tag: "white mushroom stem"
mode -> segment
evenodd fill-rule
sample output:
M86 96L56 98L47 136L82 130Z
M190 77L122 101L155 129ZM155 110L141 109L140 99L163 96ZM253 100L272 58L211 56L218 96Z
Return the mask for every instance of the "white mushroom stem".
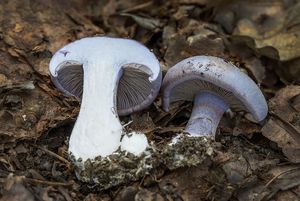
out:
M195 96L194 100L194 104L191 116L189 120L185 130L193 136L210 136L214 137L215 135L216 130L221 119L225 111L229 108L228 104L224 102L224 100L220 97L212 93L208 92L200 92Z
M88 159L93 159L98 156L104 157L111 154L119 148L120 144L120 140L122 133L122 126L120 123L116 109L116 100L117 85L120 75L121 67L118 71L116 64L97 60L96 58L83 65L84 73L83 93L81 107L79 114L71 135L69 145L69 150L77 160L80 158L84 161Z

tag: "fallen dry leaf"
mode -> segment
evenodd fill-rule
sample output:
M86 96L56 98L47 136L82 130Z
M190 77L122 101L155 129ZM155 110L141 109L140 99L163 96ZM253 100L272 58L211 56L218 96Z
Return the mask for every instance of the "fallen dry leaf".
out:
M5 186L5 188L6 192L5 192L3 197L0 200L1 201L33 201L35 200L34 197L23 184L22 179L22 177L17 177L19 176L14 177L13 175L10 175L7 180Z
M224 46L223 41L221 37L215 29L218 29L211 24L206 23L193 20L188 20L182 25L183 27L178 30L169 26L165 27L163 35L163 42L166 48L166 52L164 58L168 66L170 67L179 61L183 59L191 56L200 55L209 55L222 57L224 53Z
M287 158L292 162L296 163L300 162L300 136L299 111L295 110L290 104L294 97L300 95L300 86L288 86L277 93L275 97L270 100L269 104L269 108L271 116L262 130L262 134L266 137L273 141L277 143L284 153Z
M299 17L298 13L300 4L293 5L282 1L277 1L277 4L273 4L267 3L269 1L258 1L245 8L246 3L239 3L243 5L238 9L246 10L252 14L245 16L246 12L238 12L243 15L238 17L241 18L238 20L234 31L234 35L241 36L247 36L251 37L254 41L255 48L259 49L264 48L269 46L273 48L278 51L278 56L281 61L291 60L300 56L300 50L299 46L300 42L299 32L300 30L298 25ZM233 11L237 11L235 7L230 9ZM266 51L261 51L267 53ZM254 9L251 11L249 10Z

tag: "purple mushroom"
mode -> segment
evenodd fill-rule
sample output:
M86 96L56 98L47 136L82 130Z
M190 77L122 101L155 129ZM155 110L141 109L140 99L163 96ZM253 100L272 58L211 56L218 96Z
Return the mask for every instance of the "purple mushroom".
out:
M192 113L185 129L189 133L193 136L210 136L214 137L217 127L224 112L230 108L236 111L246 111L251 114L254 120L258 122L262 121L267 115L268 109L266 101L262 93L256 84L246 74L242 72L234 65L220 58L209 56L196 56L185 59L169 69L164 78L162 86L163 96L163 109L168 112L170 103L181 100L195 101L194 102Z
M56 52L50 62L49 68L51 77L56 87L66 94L78 97L81 101L81 108L70 138L69 146L69 150L76 159L82 158L82 160L93 159L98 156L104 157L111 154L123 145L120 141L122 135L125 133L117 115L126 115L141 110L150 105L157 95L161 84L161 72L159 63L154 54L144 46L137 42L129 39L124 39L105 37L91 37L75 41L65 46ZM130 135L134 141L145 141L142 146L138 146L143 150L147 143L147 139L143 137L136 137L137 133ZM126 137L126 144L131 144ZM138 154L139 150L136 149L133 151Z

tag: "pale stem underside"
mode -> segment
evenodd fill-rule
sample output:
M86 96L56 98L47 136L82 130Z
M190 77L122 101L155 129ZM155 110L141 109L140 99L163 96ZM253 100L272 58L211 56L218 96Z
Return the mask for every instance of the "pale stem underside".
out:
M217 95L214 94L209 92L200 92L195 96L194 100L194 104L191 116L186 127L185 131L189 133L193 136L210 136L214 137L215 135L216 130L221 119L224 113L229 107L227 103L225 103L223 99Z

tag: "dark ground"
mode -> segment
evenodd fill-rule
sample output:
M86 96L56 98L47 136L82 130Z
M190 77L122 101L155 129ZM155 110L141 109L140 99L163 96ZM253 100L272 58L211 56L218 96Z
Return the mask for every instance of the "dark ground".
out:
M106 201L113 200L161 201L200 200L237 200L241 201L260 200L300 200L300 25L300 3L295 0L223 0L174 0L168 1L118 0L21 0L0 0L0 125L0 189L1 201L64 200ZM67 141L80 107L75 99L62 96L51 83L48 71L48 63L53 54L59 47L84 36L105 35L134 38L153 50L158 57L164 72L179 60L194 55L212 55L222 57L235 63L260 85L269 105L269 114L264 124L259 125L247 120L247 115L236 114L231 118L225 115L220 124L217 139L219 150L211 159L198 166L173 170L163 169L143 178L142 180L101 192L77 180L67 154ZM176 103L168 114L161 110L161 104L159 96L154 105L144 112L127 117L133 119L133 125L148 125L141 128L151 140L161 141L169 139L184 127L191 111L191 103Z

